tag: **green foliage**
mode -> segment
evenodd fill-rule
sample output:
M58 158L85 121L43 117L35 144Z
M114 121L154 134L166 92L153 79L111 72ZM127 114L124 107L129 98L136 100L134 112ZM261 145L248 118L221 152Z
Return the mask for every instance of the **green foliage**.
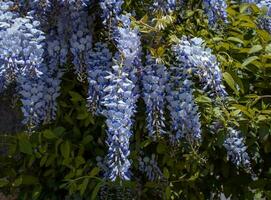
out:
M155 18L150 23L149 16L145 15L143 1L126 1L127 11L132 6L137 8L136 13L142 18L133 20L133 25L139 27L142 35L150 43L144 43L144 49L149 49L153 55L168 65L171 54L168 49L183 35L202 37L217 56L222 68L224 81L230 96L230 101L226 104L213 105L211 100L199 90L195 91L196 101L200 108L203 128L203 140L201 144L184 142L179 146L171 146L167 138L159 138L155 141L151 141L147 136L144 105L140 100L134 127L134 135L131 141L131 158L133 162L133 178L131 182L118 183L109 183L102 179L102 170L97 166L96 157L105 155L107 147L105 143L105 123L103 117L95 117L87 110L86 103L87 86L75 80L71 72L66 73L63 79L61 96L58 100L59 106L56 122L32 134L23 132L14 136L3 136L7 139L8 151L1 156L0 187L6 192L13 193L19 191L19 199L49 199L62 199L66 196L70 199L99 199L99 196L106 196L106 199L117 199L122 193L126 199L187 199L191 200L210 199L212 194L216 200L222 191L227 197L231 195L232 199L258 199L262 197L271 198L271 119L270 96L271 84L271 36L266 31L258 29L255 21L257 16L261 14L257 6L250 6L251 15L247 13L248 5L237 6L232 4L228 9L230 23L219 30L210 30L203 12L196 4L188 5L188 9L173 16L151 16ZM242 169L236 169L226 158L226 153L223 147L223 142L226 136L225 128L220 130L216 133L210 133L208 126L214 119L218 119L226 127L230 124L236 125L245 137L249 153L252 158L252 167L257 179ZM149 182L138 170L138 157L141 151L151 154L156 153L158 163L163 173L163 180L155 182Z

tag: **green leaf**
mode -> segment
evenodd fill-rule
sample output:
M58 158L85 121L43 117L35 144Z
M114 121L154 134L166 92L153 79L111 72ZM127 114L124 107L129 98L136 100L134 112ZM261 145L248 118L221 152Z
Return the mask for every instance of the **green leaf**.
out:
M69 141L65 141L65 142L61 144L60 149L61 153L64 158L68 158L70 154L70 145Z
M40 163L40 167L44 166L47 160L48 155L44 155L41 160Z
M96 167L94 168L93 168L89 175L89 176L93 177L97 175L100 171L101 170L97 167Z
M26 139L23 138L19 139L19 146L20 152L27 154L32 155L33 150L32 149L32 144Z
M196 102L201 103L211 103L212 101L209 97L201 95L202 96L198 96L195 100Z
M84 99L80 94L72 91L69 91L70 96L72 97L71 101L74 102L78 102Z
M60 126L61 127L56 127L53 131L55 135L59 137L63 135L63 133L67 130L65 128Z
M244 113L246 115L251 118L253 118L253 116L250 111L247 107L239 104L235 104L232 106L238 109Z
M165 51L166 50L162 47L159 47L157 51L157 55L160 57L162 57Z
M169 200L171 195L171 190L170 186L167 186L166 189L165 194L166 192L166 199Z
M83 112L83 113L78 114L76 118L79 120L84 120L88 118L89 114L87 112Z
M82 142L81 142L84 146L88 144L92 141L93 141L93 136L91 135L87 135L87 136L83 138Z
M258 56L254 56L250 57L246 59L245 60L242 64L241 67L244 67L251 63L259 58Z
M57 138L55 134L50 130L46 130L43 132L43 136L47 139L53 139Z
M166 179L168 179L170 176L169 170L165 167L163 169L163 174Z
M5 186L9 184L9 181L5 178L1 178L0 181L0 188Z
M75 159L75 164L77 169L80 165L81 165L85 163L85 159L81 156L77 156Z
M247 12L247 8L248 9L250 5L248 4L241 4L240 9L240 13L242 13Z
M258 52L262 50L264 48L260 45L255 45L249 50L248 54L250 54Z
M241 93L244 94L245 92L244 86L242 81L234 72L230 71L229 72L234 80L236 84L237 83L239 87Z
M85 178L83 182L79 187L80 187L80 195L83 196L83 194L84 194L89 182L89 179L87 178Z
M105 183L101 182L99 183L95 186L95 187L92 192L91 197L90 199L93 200L95 200L100 189L103 185Z
M152 141L148 139L149 140L146 140L142 142L141 142L140 146L141 148L146 147L150 144L151 144Z
M271 43L267 45L265 49L265 50L267 53L271 53Z
M34 185L38 183L38 179L36 177L29 175L22 175L22 184L25 185Z
M236 42L239 43L244 44L244 43L240 38L234 37L228 37L227 40L230 41Z
M38 200L40 196L42 191L42 187L40 186L36 186L38 187L35 187L32 193L32 200Z
M166 145L165 145L161 143L160 142L157 146L157 153L160 154L164 154L162 153L166 152Z
M21 185L23 180L22 181L22 176L20 176L16 179L15 180L12 185L13 187L17 187Z
M235 82L233 78L230 73L226 72L224 72L223 75L223 77L226 82L230 87L233 91L234 89L234 91L238 96L239 93L235 85Z

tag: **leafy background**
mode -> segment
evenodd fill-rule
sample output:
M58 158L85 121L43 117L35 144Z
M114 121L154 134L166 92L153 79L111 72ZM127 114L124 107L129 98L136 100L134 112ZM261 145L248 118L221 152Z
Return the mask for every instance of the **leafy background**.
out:
M20 127L21 114L19 110L20 103L16 98L11 89L1 98L0 115L1 142L0 171L0 185L1 191L7 194L17 193L19 199L44 199L48 200L61 199L153 199L218 199L220 192L233 199L252 199L271 198L271 143L270 118L271 110L270 106L271 72L271 37L269 33L258 28L257 19L262 13L256 6L244 4L240 5L232 4L228 7L229 24L217 27L214 31L208 27L208 21L199 3L191 1L179 12L169 16L146 16L146 9L149 1L126 1L124 6L126 11L131 11L136 8L137 19L133 19L133 25L139 27L142 37L144 50L150 50L152 54L168 66L172 63L170 47L177 39L184 35L203 38L220 62L225 84L230 95L230 101L225 104L219 103L215 104L200 90L195 91L196 101L200 108L203 133L203 141L199 144L183 142L178 146L174 147L170 145L167 138L159 138L154 142L147 137L145 118L145 105L141 99L138 103L138 109L134 126L134 135L131 140L131 154L130 158L133 162L133 181L109 183L102 178L102 170L97 163L97 156L105 157L107 150L104 118L93 116L86 107L87 85L76 80L72 70L67 70L62 82L61 95L58 99L58 107L57 120L52 124L43 127L33 134L29 134L26 127ZM226 135L226 127L232 124L236 125L245 137L252 163L253 172L249 173L243 169L238 169L227 160L226 152L223 145ZM151 182L138 170L138 159L142 152L150 157L154 153L163 174L163 180ZM108 34L98 19L96 25L95 40L99 40ZM216 118L222 123L222 128L214 132L210 132L210 126ZM98 9L98 5L94 5L92 9ZM11 95L14 102L10 103Z

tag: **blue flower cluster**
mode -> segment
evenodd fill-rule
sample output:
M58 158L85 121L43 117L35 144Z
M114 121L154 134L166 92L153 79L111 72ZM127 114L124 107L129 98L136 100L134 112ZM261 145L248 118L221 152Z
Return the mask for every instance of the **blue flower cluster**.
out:
M164 13L169 13L175 10L177 5L176 4L176 0L154 0L153 4L150 9L155 12L159 12L160 11Z
M215 56L212 54L210 49L206 48L203 44L203 40L200 38L194 38L188 41L187 37L183 37L179 43L173 47L173 51L175 52L177 61L183 64L183 68L187 71L191 71L195 75L198 77L203 86L204 91L211 96L218 96L223 98L221 99L225 99L228 95L223 84L222 83L222 79L223 81L221 70L219 69L219 65ZM232 150L233 149L237 149L241 146L239 145L244 146L243 139L239 140L240 144L238 143L231 143L231 150L227 144L232 141L230 139L225 141L225 146L227 150L229 155L233 155ZM236 135L237 131L231 128L229 129L230 137ZM231 160L236 159L230 156ZM241 149L245 152L245 148ZM242 154L247 155L246 152Z
M119 53L114 56L118 60L122 59L121 56L125 57L123 65L123 70L127 73L129 74L129 79L136 85L133 91L133 95L134 94L136 99L140 98L139 97L139 90L138 86L140 82L140 75L141 59L140 57L142 52L141 51L141 43L140 38L139 31L137 28L133 28L135 29L130 28L131 22L130 18L131 14L127 13L126 15L120 15L119 18L119 22L122 23L122 27L118 27L115 31L114 33L115 37L114 38L118 46Z
M223 97L228 96L224 86L222 83L223 79L221 71L219 67L219 64L215 56L212 54L211 49L207 48L203 45L203 40L200 38L193 38L189 40L185 35L176 46L173 47L173 51L176 53L176 59L192 71L194 75L198 77L200 81L204 91L211 96L216 96Z
M226 23L228 22L227 17L227 4L226 0L204 0L203 2L203 6L208 17L209 23L210 26L213 27L218 24L219 21L222 21Z
M228 138L225 140L224 145L227 151L228 159L232 162L237 166L242 166L249 170L250 167L250 158L247 152L246 153L247 148L244 143L244 139L241 135L240 132L232 128L229 128L228 130L229 134Z
M148 54L145 68L143 70L142 76L143 94L143 98L145 102L146 106L147 120L147 128L149 132L149 136L154 137L165 133L165 119L164 115L165 103L166 89L166 85L168 80L168 76L167 71L165 66L157 63L155 59L154 59Z
M118 17L121 13L122 12L122 8L121 8L124 2L123 0L100 0L100 6L103 12L101 18L102 16L103 22L103 23L108 25L110 27L115 26L117 22L118 18Z
M146 174L147 177L149 181L155 181L164 179L163 173L161 171L156 160L156 158L155 154L152 154L150 159L148 156L145 156L142 160L142 157L139 157L139 169L142 173Z
M106 177L113 181L118 177L123 180L129 180L130 176L130 172L129 169L131 164L128 158L130 153L129 146L129 140L132 134L131 129L133 124L131 119L134 114L135 110L134 111L135 100L134 96L132 92L135 86L133 82L128 79L129 75L123 71L121 63L117 63L112 67L114 71L106 77L109 81L109 85L104 90L106 94L102 101L102 105L107 108L103 111L104 116L108 119L106 120L107 128L107 143L109 147L107 159L107 162L109 170L106 174Z
M41 124L45 117L46 117L45 106L45 102L44 95L45 85L42 79L41 79L37 77L21 76L17 79L20 84L19 92L21 96L22 108L21 107L24 117L23 123L28 125L29 126L29 130L32 130L35 126Z
M24 117L23 123L27 124L31 127L39 125L43 123L49 122L55 118L56 114L56 99L59 95L60 87L60 81L62 74L58 66L66 61L67 49L67 43L63 37L64 28L60 25L64 24L59 22L62 16L57 16L57 27L52 29L45 35L40 29L42 28L46 30L48 29L36 19L40 19L46 13L36 13L42 10L34 6L29 6L35 10L30 10L29 15L23 18L21 18L14 10L13 12L9 11L13 5L12 3L6 3L1 6L1 12L7 13L6 15L2 15L5 22L2 26L1 31L0 49L1 65L1 75L2 84L6 79L6 83L16 80L18 85L18 91L21 96L22 106ZM35 1L30 1L30 4L40 3Z
M259 26L263 29L267 30L270 34L271 32L271 0L262 0L257 3L257 5L258 7L265 10L266 11L266 15L260 17L259 20Z
M43 81L45 85L44 92L43 101L45 101L45 109L46 115L44 119L43 118L43 123L47 124L48 123L52 122L56 118L57 106L57 98L59 97L60 93L60 88L61 80L63 73L61 70L58 70L53 73L48 71L47 73L44 73L44 75L42 78Z
M112 55L108 48L106 44L102 43L98 42L100 43L96 43L89 55L88 59L87 57L88 68L87 68L89 88L88 91L88 96L87 100L88 102L88 106L91 112L98 114L101 114L102 110L101 105L101 100L105 95L104 88L108 85L108 81L105 77L109 74L106 74L109 72L112 65Z
M73 56L73 62L75 69L77 76L78 74L79 80L84 80L84 76L86 69L87 62L87 58L90 53L92 46L92 36L89 25L90 23L91 18L88 14L88 10L87 7L81 7L81 9L78 9L75 4L79 2L71 1L70 0L69 9L71 24L71 28L70 45L70 50ZM81 4L79 5L82 5L82 1Z
M172 143L177 143L181 139L185 138L190 141L193 140L197 140L201 138L201 131L200 116L198 112L198 108L194 101L192 86L192 82L190 81L190 77L184 69L182 65L175 67L171 67L170 72L170 78L169 83L167 86L167 96L166 98L168 102L168 109L170 113L172 128L172 132L176 134L171 135L171 139Z
M7 41L2 39L2 37L6 36L7 37L6 33L5 33L8 28L10 28L13 22L14 18L16 18L16 13L11 12L9 11L13 4L10 0L5 2L0 2L0 53L0 92L3 92L7 85L14 80L14 76L10 76L13 70L13 64L11 58L10 58L12 54L12 48L10 51L8 48L9 43L13 42L11 41L13 40L9 40Z
M42 93L43 91L43 85L40 79L43 73L43 66L42 66L44 50L43 49L43 44L45 37L42 31L40 31L40 25L39 21L34 20L30 15L23 18L19 17L17 13L9 12L8 10L13 3L5 3L1 4L1 11L3 11L3 18L7 21L3 25L0 32L0 48L1 72L2 80L6 80L8 83L16 81L18 85L18 90L21 95L22 105L23 103L22 110L25 118L23 122L25 123L36 124L40 122L44 116L44 113L42 109L44 102ZM4 12L4 10L8 11Z
M136 27L135 29L130 28L131 23L130 18L131 15L129 13L125 15L121 15L119 18L119 22L121 22L123 27L117 27L114 33L114 37L116 44L117 42L117 47L119 51L120 55L117 56L120 60L122 56L123 57L125 58L123 63L124 69L129 75L133 82L137 80L136 73L136 69L134 69L135 61L138 57L140 53L141 49L141 44L139 35L139 31Z
M135 112L135 105L137 98L134 92L135 90L135 83L132 79L136 77L134 67L135 61L139 54L140 48L140 41L137 29L132 29L130 26L129 14L120 16L123 27L116 27L114 37L119 53L114 57L118 60L114 60L115 65L112 68L112 72L107 72L110 74L106 77L108 80L108 85L104 90L106 94L102 101L102 105L106 108L103 113L107 119L106 122L108 128L107 133L107 142L109 149L107 160L109 170L106 174L106 177L113 181L119 178L122 180L130 180L130 173L129 169L131 164L128 158L130 153L129 146L129 140L132 134L131 130L133 123L132 118Z

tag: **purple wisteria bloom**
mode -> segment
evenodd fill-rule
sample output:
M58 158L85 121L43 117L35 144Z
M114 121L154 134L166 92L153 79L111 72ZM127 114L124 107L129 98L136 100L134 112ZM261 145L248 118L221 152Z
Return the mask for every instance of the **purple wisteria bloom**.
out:
M205 47L201 38L195 38L189 39L184 36L177 45L173 46L173 50L176 55L176 59L193 72L193 75L196 75L199 79L203 90L210 96L215 96L224 97L228 95L223 84L223 80L222 73L219 67L219 64L214 54L212 54L211 49Z
M203 2L203 6L207 16L208 16L209 24L212 28L213 27L217 25L219 21L222 21L226 23L228 22L227 17L227 4L226 0L204 0Z
M143 89L142 87L143 98L145 102L146 106L147 120L147 128L149 132L149 136L154 137L158 135L161 135L165 133L165 119L164 115L165 103L166 89L166 85L168 80L168 76L167 71L165 66L157 63L155 59L148 55L144 70L143 68L142 79L142 83Z
M241 166L246 167L244 168L249 169L251 164L250 162L250 158L247 152L246 153L247 147L246 145L245 147L244 138L241 136L240 131L237 131L232 128L228 128L229 135L225 141L224 144L225 149L226 147L228 159L234 164L238 167Z
M104 89L108 84L108 80L105 78L108 74L112 65L112 55L108 48L106 44L102 43L98 42L100 43L96 43L94 47L90 53L88 59L87 58L88 66L87 70L89 87L88 92L88 96L87 100L88 102L88 106L91 112L95 114L101 114L102 112L101 101L104 97L106 93L105 93Z
M102 100L102 104L106 109L102 112L107 119L106 121L107 127L107 138L106 142L109 147L107 158L108 171L105 174L108 179L114 181L118 178L122 180L130 180L130 166L131 164L128 158L130 153L129 146L129 140L132 134L132 128L133 122L132 118L135 112L135 105L137 98L134 93L135 89L135 84L133 80L134 74L135 60L139 54L140 46L140 42L138 34L138 30L130 28L130 24L129 15L127 16L121 16L123 27L117 27L114 36L114 40L116 41L116 45L119 52L115 58L119 60L114 60L114 64L112 68L112 72L108 72L109 75L105 77L108 81L108 86L103 90L107 93Z

